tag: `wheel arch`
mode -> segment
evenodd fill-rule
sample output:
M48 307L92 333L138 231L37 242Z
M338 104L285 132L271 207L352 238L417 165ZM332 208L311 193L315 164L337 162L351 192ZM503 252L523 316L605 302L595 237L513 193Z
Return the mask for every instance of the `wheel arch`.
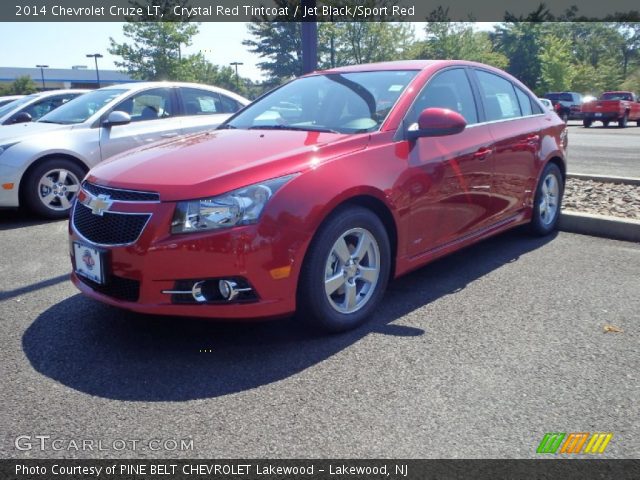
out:
M315 239L315 234L328 220L335 212L342 208L350 206L358 206L372 211L382 222L388 237L390 246L390 261L391 261L389 273L391 280L394 276L398 251L398 226L390 207L383 201L373 194L361 192L339 200L328 208L320 221L314 230L314 234L311 241L307 247L303 257L302 266L307 261L311 245Z
M33 161L25 171L21 177L19 187L19 194L20 204L23 204L25 192L24 191L25 185L32 171L39 167L43 163L54 158L59 158L71 161L81 168L85 174L89 171L88 165L75 156L65 153L49 153Z

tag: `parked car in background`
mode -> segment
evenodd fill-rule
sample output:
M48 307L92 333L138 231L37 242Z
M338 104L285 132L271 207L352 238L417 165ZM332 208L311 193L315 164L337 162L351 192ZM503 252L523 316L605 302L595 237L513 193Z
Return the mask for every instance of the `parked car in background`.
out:
M582 106L582 95L575 92L549 92L544 95L544 97L551 101L557 114L566 122L570 120L582 119L581 104Z
M0 107L1 107L7 104L23 97L25 96L23 95L13 95L9 96L0 96Z
M550 111L555 112L554 106L553 105L551 101L545 98L538 98L539 102L543 104L546 109Z
M68 214L72 201L79 189L80 182L90 167L101 161L125 150L188 133L214 128L232 114L250 102L246 99L226 90L205 85L178 83L151 82L117 85L99 89L72 100L35 122L0 128L0 206L7 207L25 205L38 214L50 218L61 218Z
M533 234L549 234L557 225L565 175L566 125L556 114L545 110L526 86L503 71L476 62L442 61L405 61L343 67L298 78L260 98L213 131L125 153L92 169L82 185L70 221L70 248L73 266L72 281L83 293L108 304L146 313L240 319L287 315L300 308L302 317L331 332L354 328L376 310L388 281L446 254L516 226L528 224Z
M594 121L600 121L605 128L612 122L617 122L619 128L625 128L629 121L636 121L638 126L640 126L640 103L637 94L626 91L610 91L602 94L598 100L586 103L582 105L583 119L583 125L587 128L591 126Z
M88 91L80 89L70 89L68 90L55 90L36 93L25 96L7 104L0 108L0 125L9 125L34 121L49 113L73 99Z

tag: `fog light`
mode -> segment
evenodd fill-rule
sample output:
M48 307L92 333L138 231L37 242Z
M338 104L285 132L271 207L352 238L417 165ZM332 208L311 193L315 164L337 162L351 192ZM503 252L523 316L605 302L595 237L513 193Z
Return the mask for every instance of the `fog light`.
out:
M219 281L218 285L219 291L222 297L227 301L233 301L240 293L245 292L249 292L253 289L249 288L238 288L237 283L232 280L226 280L224 279Z
M192 288L191 293L193 297L196 301L201 303L207 301L207 299L204 295L202 290L205 282L204 281L195 282Z

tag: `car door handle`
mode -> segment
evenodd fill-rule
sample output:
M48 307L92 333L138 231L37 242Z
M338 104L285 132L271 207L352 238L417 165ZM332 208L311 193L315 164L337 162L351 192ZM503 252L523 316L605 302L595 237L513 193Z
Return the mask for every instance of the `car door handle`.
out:
M178 133L176 132L171 132L167 133L161 134L161 137L166 138L170 138L178 136Z
M529 143L536 143L538 142L540 138L539 135L535 134L527 137L526 140Z
M476 151L473 155L474 158L480 160L485 160L493 151L493 149L488 147L483 147Z

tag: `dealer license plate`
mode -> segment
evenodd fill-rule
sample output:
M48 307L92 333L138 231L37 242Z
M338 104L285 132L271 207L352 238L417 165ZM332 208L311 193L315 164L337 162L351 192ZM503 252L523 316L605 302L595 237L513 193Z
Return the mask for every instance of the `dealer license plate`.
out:
M595 113L596 118L597 117L601 117L602 115L602 113L601 113L597 112L599 113Z
M104 263L103 252L93 247L76 242L73 243L75 259L75 272L99 284L105 284L104 271Z

